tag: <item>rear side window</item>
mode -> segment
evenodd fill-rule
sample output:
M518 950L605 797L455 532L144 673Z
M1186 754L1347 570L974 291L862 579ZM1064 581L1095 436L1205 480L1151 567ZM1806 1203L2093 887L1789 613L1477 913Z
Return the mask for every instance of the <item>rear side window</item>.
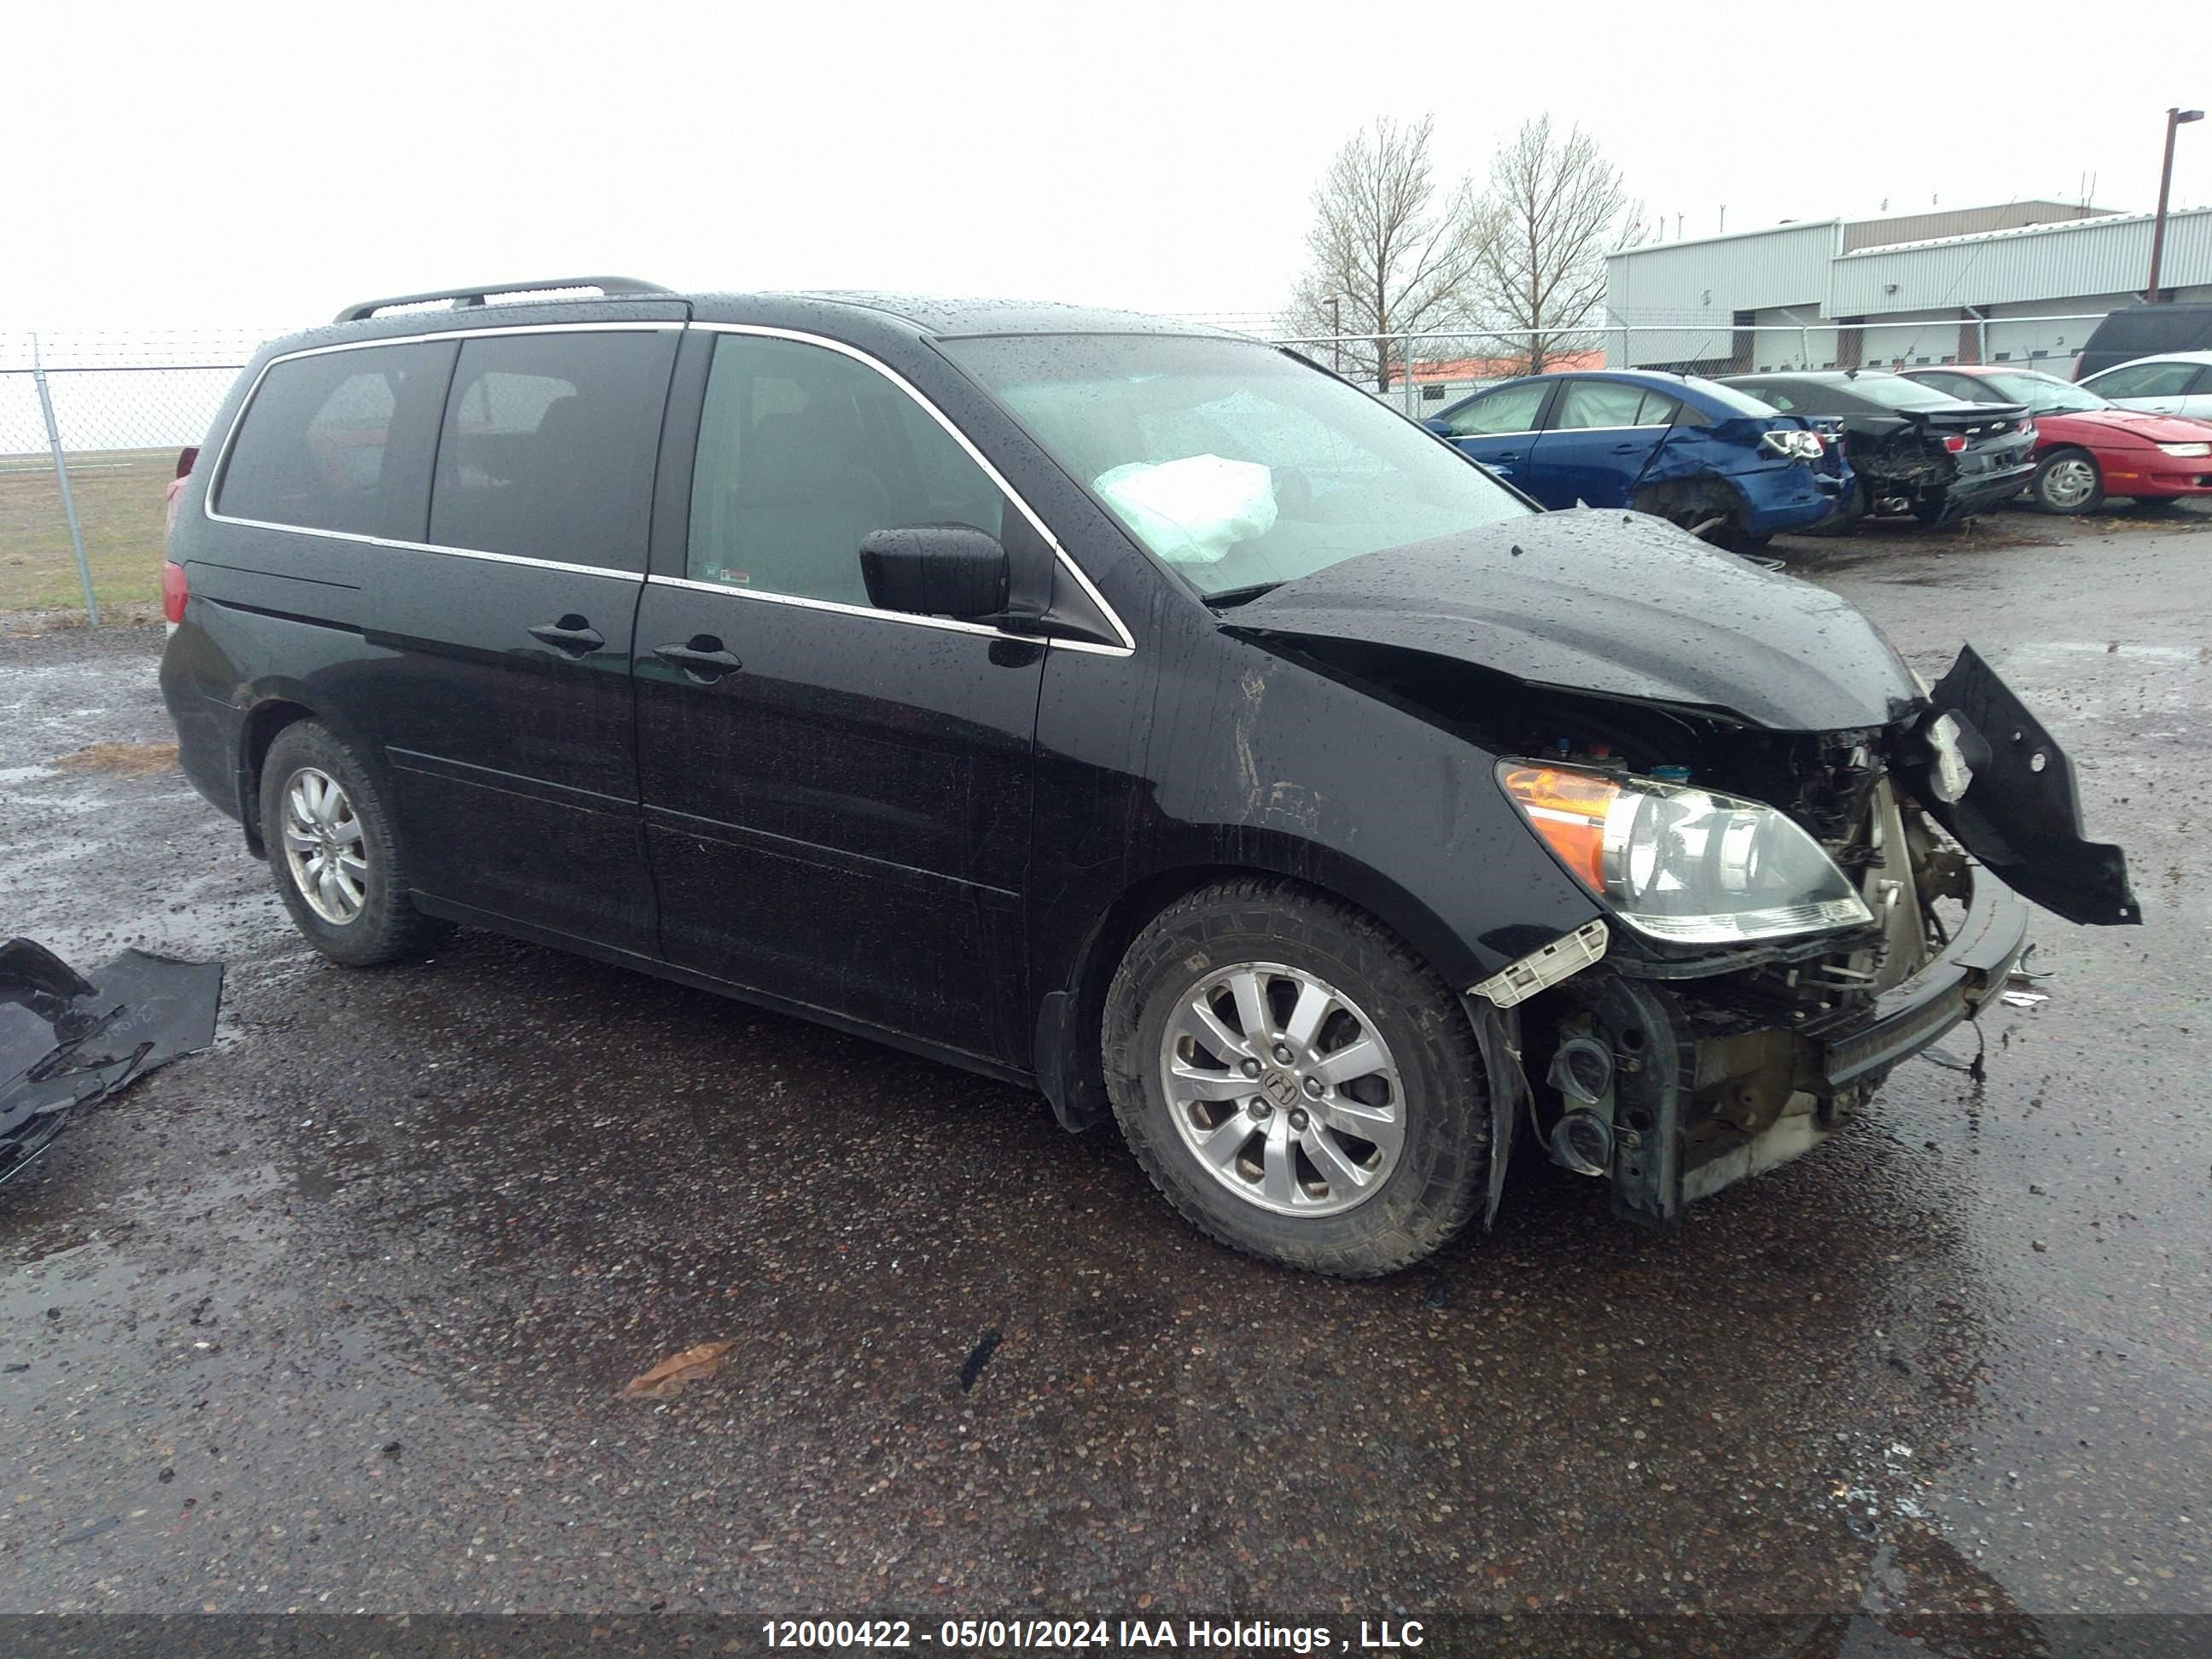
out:
M2002 400L1993 396L1983 384L1971 377L1929 374L1912 376L1916 382L1954 398L1970 402L1988 402Z
M428 541L438 545L641 573L653 475L676 332L577 331L472 338L463 342L445 410L430 508Z
M861 541L875 530L953 522L1001 535L1006 497L970 455L915 400L871 367L817 345L733 334L717 341L703 408L692 491L687 571L689 578L760 592L866 606L869 603L858 555Z
M1560 406L1552 422L1555 429L1584 429L1632 427L1638 423L1638 412L1644 397L1642 388L1631 385L1598 380L1580 380L1569 382L1562 394Z
M424 343L329 352L276 362L263 376L232 444L216 497L216 511L223 515L297 527L404 539L420 538L426 513L440 395L454 349L448 343Z
M1685 386L1735 416L1761 417L1774 412L1775 408L1765 389L1753 391L1699 377L1685 377Z

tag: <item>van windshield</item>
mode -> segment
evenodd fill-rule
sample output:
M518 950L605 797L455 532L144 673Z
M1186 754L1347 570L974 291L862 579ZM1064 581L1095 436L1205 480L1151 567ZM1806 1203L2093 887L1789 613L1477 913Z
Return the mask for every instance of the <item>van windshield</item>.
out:
M1209 337L1065 335L951 338L940 345L1000 399L1023 427L1146 548L1209 599L1238 599L1365 553L1462 532L1534 511L1474 465L1365 393L1256 342Z

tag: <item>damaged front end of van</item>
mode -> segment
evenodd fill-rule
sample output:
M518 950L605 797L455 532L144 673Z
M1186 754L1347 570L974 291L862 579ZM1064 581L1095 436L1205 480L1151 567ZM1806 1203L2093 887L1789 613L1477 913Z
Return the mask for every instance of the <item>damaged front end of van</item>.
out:
M1688 1203L1808 1151L1860 1112L1892 1071L1970 1018L2002 990L2029 945L2030 900L2072 923L2138 922L2121 849L2085 840L2071 764L2033 715L1970 647L1931 688L1852 607L1808 583L1706 553L1692 562L1682 538L1647 520L1580 512L1525 520L1477 544L1400 549L1285 584L1224 618L1240 635L1452 727L1493 757L1498 795L1597 906L1597 920L1540 943L1464 991L1490 1075L1492 1212L1512 1140L1530 1134L1564 1167L1609 1182L1616 1212L1646 1224L1671 1224Z

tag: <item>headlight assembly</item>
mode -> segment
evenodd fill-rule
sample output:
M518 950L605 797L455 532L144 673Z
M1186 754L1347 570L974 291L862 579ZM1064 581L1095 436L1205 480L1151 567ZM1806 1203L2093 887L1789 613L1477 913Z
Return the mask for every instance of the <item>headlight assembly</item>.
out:
M2156 446L2168 456L2178 458L2197 458L2212 456L2212 442L2194 441L2196 442L2161 443Z
M1643 777L1504 761L1498 775L1510 799L1568 869L1630 926L1654 939L1680 944L1725 944L1819 932L1869 922L1872 914L1815 839L1784 815L1762 803Z

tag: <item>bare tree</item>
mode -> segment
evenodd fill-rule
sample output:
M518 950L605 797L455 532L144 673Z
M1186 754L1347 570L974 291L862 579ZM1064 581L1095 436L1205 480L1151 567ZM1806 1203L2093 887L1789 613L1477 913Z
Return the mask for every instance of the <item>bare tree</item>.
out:
M1440 198L1429 155L1432 117L1402 128L1387 117L1341 147L1313 198L1316 221L1308 237L1311 262L1297 283L1282 323L1289 335L1378 337L1463 325L1469 321L1468 295L1479 258L1480 216L1471 185L1464 179ZM1405 348L1399 343L1363 338L1310 352L1347 375L1387 392L1405 368Z
M1558 136L1547 114L1528 120L1492 160L1489 187L1480 205L1481 233L1473 240L1480 260L1474 286L1481 309L1504 343L1506 354L1522 362L1528 373L1540 373L1551 361L1589 346L1588 325L1603 304L1606 252L1640 238L1641 204L1627 198L1621 174L1577 125Z

